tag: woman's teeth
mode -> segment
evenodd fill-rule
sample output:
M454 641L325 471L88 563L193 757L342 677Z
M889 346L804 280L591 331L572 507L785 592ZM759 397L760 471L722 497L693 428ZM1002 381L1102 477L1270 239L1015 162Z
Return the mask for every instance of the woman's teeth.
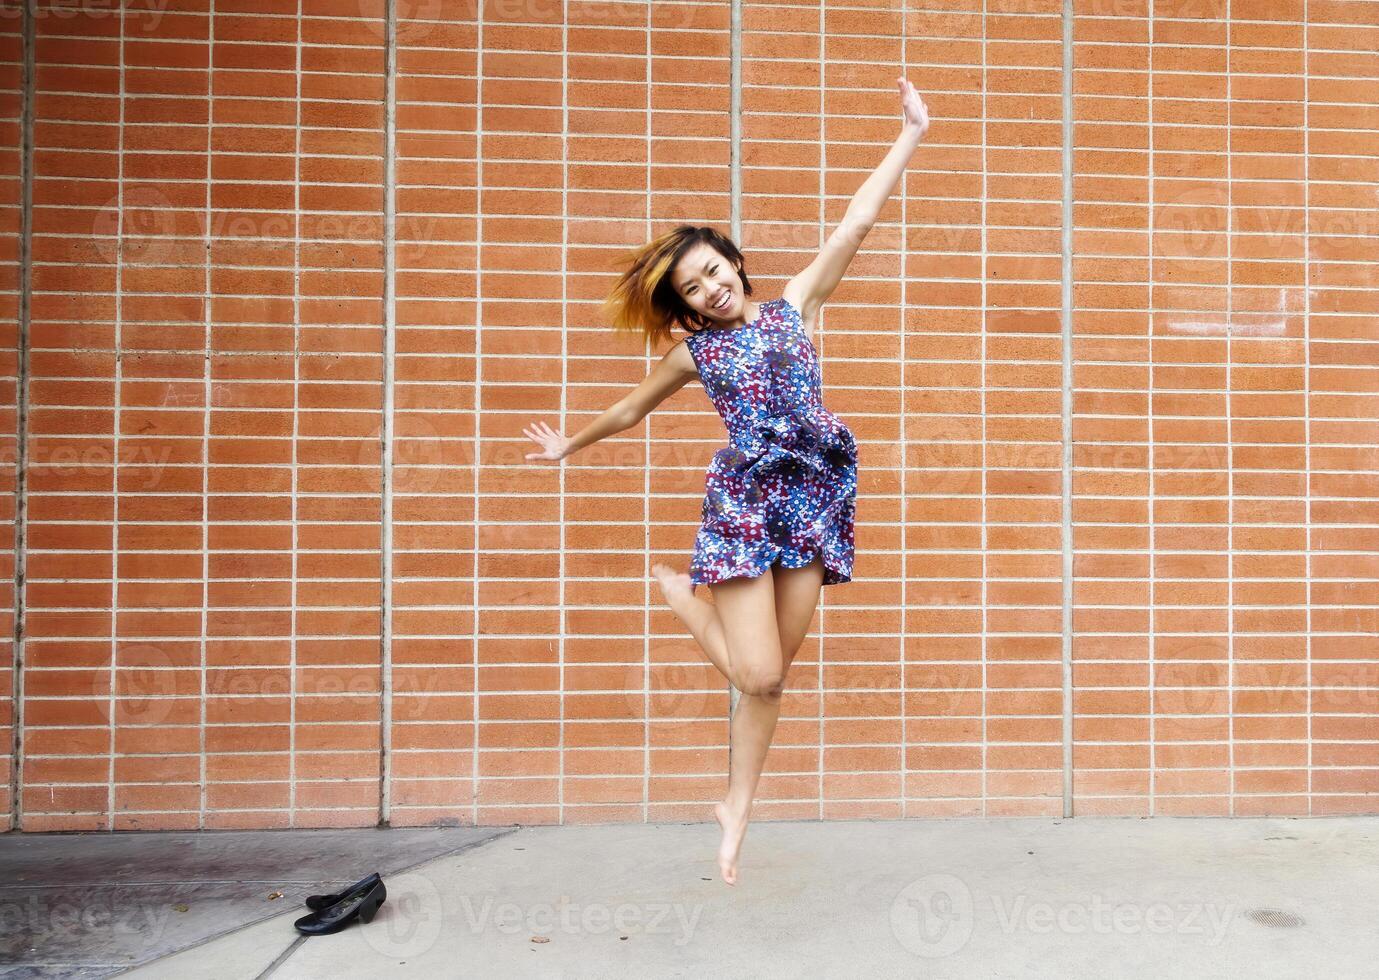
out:
M717 310L725 308L731 298L731 294L725 294L721 301L715 303L713 308Z

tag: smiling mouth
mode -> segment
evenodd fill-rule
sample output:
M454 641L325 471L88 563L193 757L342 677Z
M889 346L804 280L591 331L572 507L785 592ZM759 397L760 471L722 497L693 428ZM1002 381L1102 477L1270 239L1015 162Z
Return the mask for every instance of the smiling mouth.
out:
M721 301L715 304L712 308L715 310L723 310L731 300L731 293L724 294L724 296Z

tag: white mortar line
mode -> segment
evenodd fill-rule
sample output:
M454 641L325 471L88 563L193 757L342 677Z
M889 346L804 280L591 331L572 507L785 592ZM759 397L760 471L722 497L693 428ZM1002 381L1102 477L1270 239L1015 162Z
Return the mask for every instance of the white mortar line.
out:
M207 805L207 672L209 609L211 588L209 517L209 503L211 476L212 348L213 327L211 221L214 150L213 146L215 85L213 72L207 78L206 174L204 217L205 223L202 230L203 292L203 322L204 336L203 361L202 456L201 525L203 590L201 601L199 685L198 768L199 774L198 829L205 829ZM207 45L208 63L214 64L215 40L215 0L211 0L207 26ZM289 697L289 710L293 710L291 702L296 699Z
M388 826L391 816L393 667L392 658L392 499L393 489L392 450L395 405L394 396L396 341L396 167L396 0L384 0L384 79L385 87L383 220L383 403L380 424L381 511L380 516L380 597L381 607L380 666L380 692L379 825Z
M901 820L908 817L908 729L907 650L908 517L906 511L908 497L907 490L908 469L906 385L907 349L906 310L908 306L907 243L908 212L907 171L902 169L900 180L901 201L900 248L900 286L901 306L899 318L900 344L899 380L900 388L900 495L899 508L901 525L900 590L901 595L899 656L900 693L899 697L901 765L899 785ZM908 4L902 6L902 27L901 36L902 74L908 82L908 26L907 22Z
M566 721L567 710L566 691L566 579L567 525L566 521L567 465L558 460L556 469L559 523L557 623L558 633L558 688L557 803L558 825L566 823L565 803ZM568 273L569 225L568 190L569 136L569 57L568 18L562 18L562 127L561 131L562 207L561 292L561 340L560 433L568 433L568 360L569 354Z
M296 20L297 34L297 49L295 61L294 119L294 236L293 301L293 386L291 496L291 574L289 663L288 778L288 826L296 827L297 790L296 756L297 703L299 559L298 522L300 412L301 258L302 215L300 190L302 134L301 0L299 0Z
M1157 683L1156 659L1157 631L1155 621L1156 601L1156 533L1155 510L1156 487L1155 478L1157 448L1155 439L1154 376L1155 301L1154 297L1155 189L1156 175L1154 113L1154 56L1153 52L1155 15L1152 4L1146 13L1148 37L1147 128L1148 169L1147 278L1147 407L1148 470L1147 531L1149 608L1148 613L1148 679L1147 683L1148 719L1148 816L1155 816L1157 794L1156 715L1155 698Z
M117 156L117 225L115 235L115 304L112 341L114 365L112 440L110 582L111 598L110 621L110 660L108 682L107 706L109 731L107 769L107 829L114 831L116 734L116 703L118 647L119 520L119 455L121 415L122 346L124 239L124 165L126 88L125 53L126 12L122 10L119 17L119 108Z
M479 755L480 751L479 698L479 548L480 454L482 413L483 265L482 261L483 225L482 189L484 185L483 151L484 7L480 4L475 7L476 44L475 51L475 166L475 282L474 423L472 463L471 547L472 563L471 590L471 677L472 690L471 707L473 726L471 745L471 767L472 825L479 825Z
M1306 589L1305 593L1306 621L1305 653L1307 666L1305 681L1307 696L1306 720L1307 732L1307 816L1313 816L1313 774L1314 770L1313 715L1313 609L1311 477L1312 473L1310 418L1310 334L1312 279L1312 249L1310 143L1311 67L1310 63L1309 8L1305 3L1303 10L1304 160L1304 317L1303 321L1304 385L1305 508L1303 516Z
M650 527L652 515L651 500L651 442L649 434L651 425L649 419L644 422L643 443L644 454L643 461L644 486L643 490L644 526L642 586L644 590L643 613L643 700L643 740L642 819L645 824L649 819L651 754L650 750L651 728L650 724L652 700L651 688L650 637L651 622L650 607L652 592L649 585L650 571ZM654 7L651 0L646 0L647 20L645 58L647 73L645 119L646 157L645 182L647 187L644 232L646 240L651 240L652 190L652 131L651 127L654 77L651 43ZM649 373L652 366L649 354L645 357L644 369Z
M1228 755L1228 817L1235 816L1235 790L1236 778L1234 697L1235 687L1234 662L1235 645L1234 524L1235 513L1234 486L1234 443L1232 401L1231 397L1233 349L1231 339L1234 330L1233 281L1233 216L1232 111L1233 93L1231 83L1231 0L1226 0L1225 22L1226 70L1226 161L1227 165L1226 240L1226 299L1225 332L1226 390L1225 433L1227 452L1228 505L1226 550L1228 585L1227 616L1228 641L1227 652L1228 679L1226 692L1228 720L1227 737Z
M21 830L24 763L23 731L25 714L24 671L25 622L27 611L25 599L27 563L29 392L29 347L32 293L32 241L35 57L35 33L34 12L29 4L23 4L21 29L20 210L18 269L18 309L16 367L16 441L14 547L14 631L12 640L11 715L10 830Z
M981 303L979 319L979 337L981 349L980 391L981 439L980 495L981 499L981 638L982 698L981 721L982 738L981 767L981 800L983 817L988 816L988 717L989 713L987 664L989 640L988 599L988 555L989 551L987 509L987 414L986 410L987 366L986 357L987 343L988 215L987 211L989 158L987 141L988 121L986 108L988 51L987 46L987 0L983 0L981 17L982 29L981 54L981 132L982 136L981 173L982 178L980 235L981 241ZM1065 11L1072 1L1065 0Z
M1073 231L1074 209L1073 144L1074 117L1073 84L1075 61L1073 0L1064 0L1062 15L1062 130L1062 227L1061 231L1062 371L1062 489L1062 625L1061 634L1063 777L1063 818L1073 817L1073 653L1072 649L1074 552L1073 537L1073 374ZM983 535L985 543L985 487L983 483Z

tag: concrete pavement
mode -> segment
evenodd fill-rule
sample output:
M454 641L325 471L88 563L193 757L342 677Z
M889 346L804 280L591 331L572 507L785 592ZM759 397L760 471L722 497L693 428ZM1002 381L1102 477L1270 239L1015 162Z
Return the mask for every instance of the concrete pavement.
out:
M529 827L386 878L389 897L376 919L331 936L306 939L291 929L300 907L126 973L126 978L193 978L562 977L812 977L839 976L955 978L1158 978L1190 970L1197 977L1359 977L1379 974L1379 935L1373 915L1379 892L1379 818L1231 819L1081 818L915 820L902 822L755 822L748 831L736 888L720 883L714 864L715 824Z

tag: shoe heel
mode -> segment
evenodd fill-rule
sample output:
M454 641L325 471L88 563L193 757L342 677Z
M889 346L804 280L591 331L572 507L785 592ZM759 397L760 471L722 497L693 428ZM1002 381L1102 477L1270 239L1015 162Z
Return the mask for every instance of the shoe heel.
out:
M365 903L360 910L359 914L362 921L366 923L371 922L374 918L378 910L383 903L384 899L380 896Z

